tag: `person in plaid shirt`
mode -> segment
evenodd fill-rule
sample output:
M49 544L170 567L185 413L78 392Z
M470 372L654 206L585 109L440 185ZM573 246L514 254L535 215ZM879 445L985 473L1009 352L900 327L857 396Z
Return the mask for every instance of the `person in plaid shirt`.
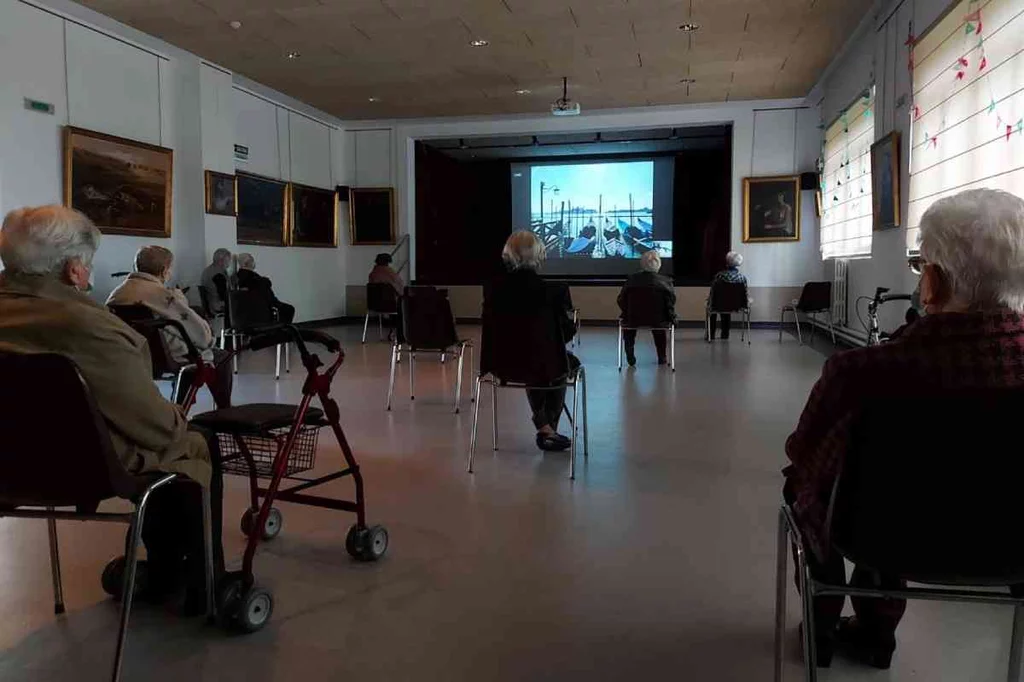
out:
M964 389L1024 387L1024 200L1006 192L985 189L967 191L934 203L921 221L921 302L927 315L902 329L894 340L884 345L837 353L828 360L794 431L785 444L790 464L785 470L784 496L793 509L811 551L811 571L824 580L845 581L844 560L830 544L826 517L832 489L851 439L851 430L860 408L876 397L904 396L907 400ZM850 647L858 657L877 667L888 668L895 646L895 630L906 608L906 600L853 598L855 618L839 620L845 598L832 596L815 599L816 633L819 665L829 665L835 645ZM899 581L855 567L850 583L862 587L896 587Z

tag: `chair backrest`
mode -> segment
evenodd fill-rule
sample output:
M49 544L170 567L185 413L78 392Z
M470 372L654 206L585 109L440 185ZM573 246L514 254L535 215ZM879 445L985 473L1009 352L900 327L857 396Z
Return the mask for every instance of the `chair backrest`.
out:
M806 312L816 312L830 310L832 303L832 282L828 281L819 281L817 282L807 282L804 286L797 304L797 309Z
M498 314L487 316L483 321L480 370L482 374L490 373L504 383L522 384L540 386L555 384L568 375L569 367L566 347L561 328L548 310L532 312L524 311L513 314Z
M848 559L867 567L916 581L945 584L1012 585L1024 583L1024 543L1019 534L1020 486L1024 476L1024 459L1017 450L1013 426L1024 412L1024 390L1001 389L904 397L894 396L864 405L837 483L830 512L832 541Z
M150 308L140 304L132 305L109 305L108 309L146 339L150 355L153 378L159 380L177 375L181 365L173 360L164 335L166 333L176 333L170 330L165 331L155 327L140 323L150 322L158 318Z
M138 491L138 480L127 474L113 449L107 427L94 402L88 387L72 360L57 354L21 354L0 352L0 450L0 506L76 506L91 507L101 500L116 496L130 497Z
M238 331L245 331L274 324L276 320L271 305L262 291L240 288L227 291L228 296L227 300L225 324L231 329Z
M649 286L626 286L625 291L625 314L623 320L625 327L667 327L673 322L669 313L671 309L670 296L669 292L661 287Z
M742 282L717 282L711 289L711 295L709 303L709 310L716 312L728 313L741 311L746 309L748 305L748 296L747 285Z
M434 287L406 287L405 294L401 299L403 341L413 350L441 350L449 348L459 342L453 314L447 297Z
M399 312L399 297L398 293L390 283L380 282L367 284L367 308L370 313L394 314Z

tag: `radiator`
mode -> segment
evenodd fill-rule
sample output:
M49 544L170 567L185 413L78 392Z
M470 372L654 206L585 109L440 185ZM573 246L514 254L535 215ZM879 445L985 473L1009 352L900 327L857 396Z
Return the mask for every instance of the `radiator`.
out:
M832 305L831 310L835 326L848 326L848 273L849 261L845 259L832 259L833 268Z

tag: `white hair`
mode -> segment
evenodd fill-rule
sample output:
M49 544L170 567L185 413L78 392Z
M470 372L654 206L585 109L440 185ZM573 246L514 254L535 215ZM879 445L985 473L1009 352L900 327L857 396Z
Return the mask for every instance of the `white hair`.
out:
M986 189L965 191L935 202L925 213L921 221L920 244L921 257L925 262L938 266L948 280L953 298L973 309L1007 308L1024 313L1024 200L1008 192Z
M255 268L255 259L250 253L239 253L237 259L237 264L239 269L254 270Z
M507 240L502 251L502 259L511 270L523 269L538 269L545 257L545 248L543 243L532 231L522 230L513 233Z
M657 251L652 249L644 253L641 258L641 266L643 270L653 273L658 273L662 266L662 261Z
M76 260L89 267L100 243L100 232L86 216L75 210L57 205L38 207L28 207L14 210L7 214L0 229L0 256L6 269L18 273L41 275L59 274L69 261Z
M743 255L735 251L731 251L726 254L725 260L727 267L735 267L737 268L741 266L744 260Z
M164 247L154 245L151 245L140 248L137 252L135 257L134 266L137 272L144 273L156 276L161 276L166 270L172 266L174 257L172 252Z
M230 260L232 254L227 248L219 248L214 251L212 258L212 264L221 265L222 263L226 265Z

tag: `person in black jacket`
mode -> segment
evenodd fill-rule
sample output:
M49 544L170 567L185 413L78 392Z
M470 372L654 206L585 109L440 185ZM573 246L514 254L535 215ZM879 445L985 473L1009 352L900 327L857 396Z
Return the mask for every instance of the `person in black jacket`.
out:
M496 358L502 353L516 354L524 376L515 379L530 383L557 384L581 364L573 355L565 351L565 344L576 334L571 315L572 303L567 285L545 282L537 272L545 256L544 245L533 232L519 231L509 236L502 253L506 271L485 287L483 305L483 328L484 338L481 371L487 373L502 362ZM572 443L569 438L557 432L567 390L563 387L559 390L526 390L537 432L536 441L539 448L546 451L566 450ZM513 339L501 333L502 324L523 333L530 347L524 347L521 338Z
M238 255L238 271L236 277L238 288L260 292L271 310L276 311L278 321L289 325L294 321L295 309L292 305L279 301L274 293L271 280L255 272L255 259L251 254L243 253Z
M629 276L618 296L617 301L625 324L639 324L643 326L663 324L667 325L675 320L676 295L672 283L668 278L658 274L662 266L661 258L655 249L642 254L641 263L642 271ZM637 329L623 329L623 342L628 363L631 367L636 365L635 348ZM667 341L664 329L651 329L660 366L667 364L666 353ZM640 311L630 309L630 300L637 289L648 291L651 297L652 305L650 310ZM643 319L638 322L631 321L631 316L642 315Z

